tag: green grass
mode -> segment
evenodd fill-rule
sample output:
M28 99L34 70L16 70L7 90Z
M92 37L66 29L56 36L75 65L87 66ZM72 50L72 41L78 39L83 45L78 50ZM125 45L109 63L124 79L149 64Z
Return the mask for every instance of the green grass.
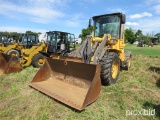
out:
M16 120L20 119L31 120L62 120L73 120L71 119L80 120L84 120L88 119L97 120L119 119L124 120L136 120L134 119L140 120L153 119L157 120L160 119L160 61L160 46L154 46L153 48L145 47L141 48L133 45L127 45L126 48L127 50L131 50L132 54L132 60L131 67L129 71L121 71L118 81L114 84L110 86L102 86L98 99L84 110L80 112L65 105L33 89L28 86L30 82L33 78L38 70L38 69L31 67L31 66L24 69L19 73L15 73L7 75L0 76L0 119L3 120L13 119ZM152 116L138 115L126 116L126 111L129 110L144 110L142 109L151 110L156 109L156 115Z
M125 49L128 50L132 51L132 54L135 55L151 56L157 57L155 56L160 56L160 46L159 45L155 45L152 47L144 46L146 47L137 47L137 45L127 44Z

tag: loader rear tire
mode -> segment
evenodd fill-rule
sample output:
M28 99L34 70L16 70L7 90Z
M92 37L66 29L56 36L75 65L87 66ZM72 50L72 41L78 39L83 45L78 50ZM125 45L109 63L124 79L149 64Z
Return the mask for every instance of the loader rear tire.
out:
M17 57L20 58L20 54L18 50L12 49L8 51L7 54L8 55L12 55Z
M129 51L125 51L125 57L126 61L125 59L126 63L126 67L125 65L124 70L129 70L129 69L131 66L131 52Z
M118 78L120 69L120 60L118 55L116 54L118 53L112 52L106 52L103 57L101 63L101 81L103 85L109 85L116 82Z
M32 60L32 63L33 67L39 68L44 64L46 56L45 56L41 53L39 53L35 55L34 56Z

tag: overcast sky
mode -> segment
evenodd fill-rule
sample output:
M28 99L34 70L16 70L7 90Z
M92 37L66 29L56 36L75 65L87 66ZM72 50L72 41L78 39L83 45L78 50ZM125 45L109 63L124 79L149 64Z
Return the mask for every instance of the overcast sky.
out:
M36 32L40 32L44 33L48 31L54 31L52 30L71 32L69 33L74 33L77 38L80 33L82 29L88 27L88 19L96 15L120 12L124 13L127 17L126 28L132 28L135 30L141 29L144 33L142 34L151 33L157 34L156 33L160 32L160 0L0 0L0 31L19 32L24 32L30 30Z

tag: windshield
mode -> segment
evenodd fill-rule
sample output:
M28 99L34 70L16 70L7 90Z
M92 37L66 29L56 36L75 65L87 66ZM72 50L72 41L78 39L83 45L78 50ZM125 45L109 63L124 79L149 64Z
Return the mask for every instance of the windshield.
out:
M71 43L75 42L75 38L74 34L68 34L68 41Z
M36 43L37 41L36 40L36 36L34 35L28 35L28 42Z
M55 41L55 34L53 33L47 33L47 42Z
M107 15L105 16L101 16L94 19L95 31L95 36L98 37L104 34L111 34L109 35L114 36L118 38L119 38L120 34L119 36L120 32L120 18L116 15L110 15L112 16Z
M59 44L63 44L67 43L68 37L67 39L68 34L66 33L58 33L58 34L57 44L61 45Z
M74 42L75 41L75 37L74 34L67 33L63 32L48 32L47 35L47 42L55 42L57 45L66 44L69 42Z
M27 45L27 36L22 36L22 44Z
M20 38L20 41L22 41L22 44L27 45L29 43L34 43L34 44L38 43L38 39L37 39L36 35L29 35L25 34L21 37L23 38Z
M2 41L7 40L7 36L2 36Z
M0 36L0 42L3 42L7 40L7 36Z

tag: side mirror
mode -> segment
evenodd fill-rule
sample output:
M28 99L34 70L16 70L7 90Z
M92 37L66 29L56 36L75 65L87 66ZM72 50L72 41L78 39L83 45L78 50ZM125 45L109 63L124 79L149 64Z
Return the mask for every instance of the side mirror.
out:
M91 27L92 25L92 19L90 17L88 27Z
M126 20L126 15L124 14L122 14L122 24L125 24Z

